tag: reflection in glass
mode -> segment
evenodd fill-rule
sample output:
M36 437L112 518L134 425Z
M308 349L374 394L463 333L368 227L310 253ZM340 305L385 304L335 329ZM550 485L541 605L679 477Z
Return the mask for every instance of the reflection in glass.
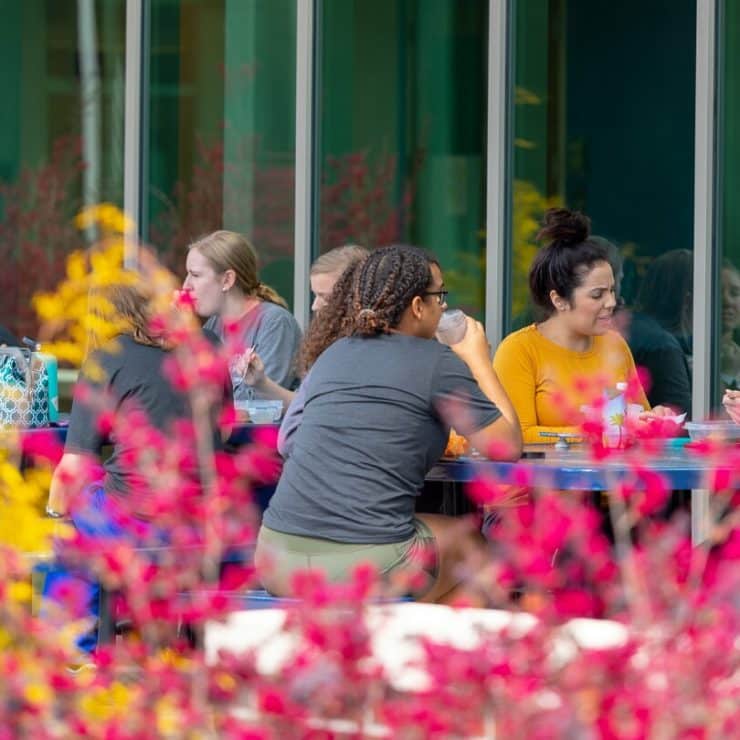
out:
M246 234L259 252L261 277L291 304L293 289L295 136L295 84L296 0L242 0L233 3L226 0L151 0L151 40L148 151L148 180L145 184L144 233L174 270L183 275L185 247L197 237L222 228Z
M719 369L720 375L720 391L740 389L740 346L737 332L740 327L740 273L735 266L728 262L722 266L720 278L721 294L721 313L720 358Z
M371 247L400 241L417 244L433 251L441 261L451 293L450 304L481 318L484 307L485 265L485 235L482 230L485 217L485 161L487 0L325 0L322 4L320 78L318 100L320 119L320 152L319 253L349 242Z
M559 204L590 214L593 231L617 246L621 260L620 299L627 310L639 309L634 331L672 335L671 345L680 371L680 392L670 391L675 406L690 405L690 393L687 389L691 333L665 326L645 309L647 290L640 286L657 275L649 275L651 264L667 251L691 249L693 235L694 115L696 0L679 0L671 5L670 18L660 4L627 0L621 4L605 0L530 0L512 4L513 66L511 225L510 291L505 308L507 331L537 319L529 305L527 273L538 248L534 238L545 209ZM644 345L645 337L636 337L635 345ZM660 380L654 392L663 396ZM680 312L673 320L686 319ZM683 306L684 294L677 298Z
M84 202L107 201L122 205L123 177L123 124L125 24L125 0L101 0L85 4L72 0L23 0L1 0L0 5L3 60L0 64L0 82L3 92L3 114L0 120L0 259L4 265L0 279L0 314L3 323L18 336L37 336L38 328L30 299L35 292L53 289L63 273L66 254L84 244L72 221Z
M637 366L646 369L648 376L646 384L651 405L666 405L691 414L691 372L690 368L693 290L693 254L688 250L670 250L652 261L641 284L635 308L627 328L628 342Z
M737 204L740 191L740 3L724 0L719 3L719 46L721 55L718 61L719 98L718 115L718 208L717 212L719 257L713 292L715 325L712 332L719 340L714 346L712 402L715 408L719 408L724 390L740 388L740 243L740 209Z

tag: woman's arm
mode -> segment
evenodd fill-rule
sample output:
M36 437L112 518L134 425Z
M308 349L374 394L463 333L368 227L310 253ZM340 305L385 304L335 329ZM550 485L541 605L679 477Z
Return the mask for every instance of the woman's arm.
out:
M544 444L557 442L556 438L541 436L541 432L564 434L579 435L578 427L571 425L548 426L539 423L536 405L536 371L529 354L521 342L509 338L500 344L493 359L493 369L516 410L521 426L523 440L524 444Z
M731 420L736 424L740 424L740 391L732 390L725 390L722 401L723 405Z
M467 316L468 325L465 336L461 342L449 346L466 364L481 390L489 400L493 402L501 413L500 417L486 427L469 435L474 446L480 449L488 449L497 442L503 444L500 458L515 460L521 456L522 448L522 435L517 413L490 362L488 342L482 324Z
M303 381L295 393L281 424L278 436L278 451L285 460L291 453L293 445L293 437L300 425L302 418L306 399L307 385L310 376L310 372L304 377Z
M65 452L60 460L53 473L47 505L47 509L61 515L68 515L70 504L74 502L86 485L94 480L93 469L99 464L97 458L89 454L73 452Z
M254 348L262 360L266 377L272 380L276 385L289 388L294 385L296 374L296 358L301 336L300 329L291 314L285 310L275 311L268 309L268 313L264 316L254 340Z
M279 400L283 402L283 408L287 409L295 396L295 392L287 389L277 383L267 376L264 364L259 354L253 351L244 355L245 365L241 371L243 374L244 383L254 388L263 398L270 399Z

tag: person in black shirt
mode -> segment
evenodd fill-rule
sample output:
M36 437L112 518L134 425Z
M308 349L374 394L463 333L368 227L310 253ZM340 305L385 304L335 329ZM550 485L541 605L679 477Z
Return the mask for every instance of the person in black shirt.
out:
M153 329L150 314L151 298L141 281L132 275L132 282L106 286L97 301L97 314L104 305L103 316L118 334L91 353L83 366L74 399L64 453L53 475L46 514L59 518L68 516L80 534L94 540L125 539L137 545L162 545L169 537L168 525L177 525L179 498L200 490L198 455L193 428L194 417L189 396L171 381L173 348L165 335ZM207 403L212 417L199 420L211 426L213 448L221 446L216 421L225 402L231 402L226 370L223 389L199 389L198 393L210 393ZM45 584L45 593L51 593L58 579L71 576L59 568ZM84 574L75 573L90 589L90 602L95 603L97 589ZM104 478L98 480L103 446L110 444L112 451L102 464ZM92 648L95 641L88 638L78 643L83 650ZM211 351L205 336L200 349L188 347L189 351ZM169 517L163 503L169 500L173 511Z

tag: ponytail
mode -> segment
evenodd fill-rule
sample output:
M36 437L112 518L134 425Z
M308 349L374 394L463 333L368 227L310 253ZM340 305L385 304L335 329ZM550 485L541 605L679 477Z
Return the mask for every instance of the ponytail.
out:
M264 301L270 302L287 309L289 304L271 287L263 283L259 282L252 292L252 294Z

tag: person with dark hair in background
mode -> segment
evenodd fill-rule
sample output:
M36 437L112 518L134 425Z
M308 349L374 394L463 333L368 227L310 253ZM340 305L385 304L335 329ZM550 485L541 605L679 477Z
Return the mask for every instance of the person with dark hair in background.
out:
M627 340L637 366L646 369L649 374L647 395L651 405L667 405L678 411L691 413L691 378L690 359L693 282L693 255L689 250L675 249L664 253L652 261L640 286L636 305L627 330Z
M619 249L613 242L601 236L591 235L589 240L598 246L603 246L606 254L606 259L612 268L615 284L615 295L616 303L615 312L621 310L624 304L620 291L622 280L624 276L624 262ZM533 323L539 323L547 319L547 311L530 301L525 309L512 319L512 331L518 330Z
M724 262L721 271L721 319L722 333L720 339L720 378L722 390L740 390L740 345L737 341L736 331L740 326L740 273L735 266L728 262Z
M521 453L521 437L517 417L490 364L487 339L481 325L469 317L465 339L450 348L434 340L437 325L447 303L440 265L424 251L406 245L376 249L344 273L306 336L307 355L313 366L305 381L305 400L299 425L291 421L292 405L284 422L292 431L281 436L279 447L285 463L278 487L265 513L254 559L266 589L278 595L289 595L292 573L309 568L322 569L331 581L346 581L359 563L371 563L389 581L420 566L425 583L415 592L428 601L452 600L463 576L456 571L467 550L483 543L478 531L460 532L460 522L440 515L414 514L414 505L427 473L444 451L453 415L455 426L483 450L495 441L498 454L514 461Z
M591 403L608 388L636 379L636 368L627 344L612 327L612 318L617 302L614 276L605 244L590 238L590 220L581 213L560 208L547 211L538 239L548 242L535 257L529 273L530 293L545 318L506 337L495 352L494 367L519 416L525 443L555 442L554 438L541 436L541 432L578 434L578 425L582 420L581 406ZM640 402L644 409L649 409L647 398L641 393ZM669 411L659 407L654 412L661 416Z

